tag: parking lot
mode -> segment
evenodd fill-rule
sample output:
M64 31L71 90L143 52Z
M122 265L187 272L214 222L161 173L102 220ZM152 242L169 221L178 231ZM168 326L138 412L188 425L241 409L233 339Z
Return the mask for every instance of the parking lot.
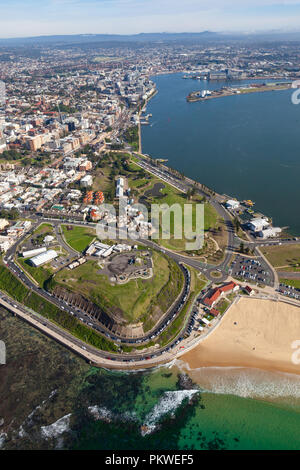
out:
M278 292L282 293L281 294L289 297L298 300L300 299L300 289L290 286L288 286L284 284L280 283L279 286Z
M262 257L254 259L245 257L241 255L237 255L235 259L231 264L229 269L229 273L232 277L242 279L251 283L260 284L271 286L275 285L274 284L274 277L272 272L267 264Z

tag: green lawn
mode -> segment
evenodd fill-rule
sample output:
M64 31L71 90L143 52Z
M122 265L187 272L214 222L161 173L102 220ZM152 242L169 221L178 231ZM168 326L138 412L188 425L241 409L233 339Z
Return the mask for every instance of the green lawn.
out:
M181 271L175 262L156 252L153 253L154 275L151 279L138 279L132 280L123 285L113 285L106 275L99 274L99 267L97 261L90 261L72 271L63 270L55 276L55 282L66 287L70 290L80 293L86 298L90 299L106 312L120 315L130 323L134 323L140 321L151 324L151 320L155 322L173 302L180 291L183 284L183 276Z
M216 309L222 314L226 311L230 304L230 302L225 299L223 299L217 304Z
M291 244L293 245L270 246L262 247L261 250L268 260L275 268L286 267L292 267L300 264L300 244Z
M171 207L174 204L179 204L182 209L182 214L184 214L184 204L192 204L193 230L195 230L196 224L196 204L202 203L202 199L200 196L196 196L191 200L187 200L185 194L166 184L164 189L161 191L162 197L153 197L153 203L158 204L166 204ZM158 242L163 246L169 249L177 251L185 251L186 243L193 240L188 238L176 239L174 237L174 220L172 215L170 227L171 237L170 239L164 239L160 238ZM204 207L204 231L216 227L218 222L218 215L213 207L206 203ZM184 215L182 215L182 227L184 227Z
M160 196L153 196L148 193L144 202L148 207L149 212L150 210L150 204L166 204L171 207L174 204L178 204L181 206L183 214L185 204L192 204L193 229L195 229L196 221L196 205L203 202L202 196L194 196L192 200L187 200L186 195L170 185L151 174L147 172L149 176L148 180L143 179L139 181L144 184L140 188L136 180L134 180L134 173L128 179L129 186L138 191L138 196L140 197L152 190L155 184L160 183L164 185L164 187L160 192ZM170 231L171 235L170 239L160 239L156 241L167 249L178 251L185 251L186 242L190 242L193 240L185 238L179 239L174 239L174 220L171 214ZM215 228L219 225L219 220L218 215L214 208L209 204L205 204L204 211L204 231ZM137 172L142 169L132 161L130 167L133 171ZM184 227L183 218L182 216L182 227Z
M38 267L31 266L28 262L28 257L27 259L20 257L17 261L23 270L29 274L32 278L36 280L40 287L43 287L45 282L50 278L53 273L53 269L52 271L47 265Z
M43 223L34 231L34 235L46 234L47 233L53 232L53 228L52 224L47 223Z
M83 227L71 226L71 230L68 230L67 225L62 225L62 230L66 241L70 246L70 247L79 252L81 252L85 250L96 236L95 230L89 228Z

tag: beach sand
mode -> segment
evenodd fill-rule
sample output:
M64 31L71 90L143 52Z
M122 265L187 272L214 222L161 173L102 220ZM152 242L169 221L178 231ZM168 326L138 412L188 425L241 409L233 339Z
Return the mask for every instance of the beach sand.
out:
M185 362L191 370L203 367L232 367L253 368L274 371L287 372L293 374L300 374L300 364L293 364L292 355L295 351L291 346L294 341L299 340L299 351L300 349L300 308L283 302L246 298L240 298L227 312L218 327L193 350L181 356L180 360ZM297 357L300 361L300 352Z

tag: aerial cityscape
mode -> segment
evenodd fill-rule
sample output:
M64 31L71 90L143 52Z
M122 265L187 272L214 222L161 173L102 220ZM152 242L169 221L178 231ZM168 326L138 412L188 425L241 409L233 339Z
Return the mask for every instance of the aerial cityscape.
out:
M299 450L300 396L300 225L296 211L300 203L299 178L300 35L292 18L299 17L300 3L266 2L263 9L246 1L243 13L236 13L234 0L228 8L228 24L222 22L226 2L216 2L215 24L203 2L188 1L185 7L176 2L169 18L162 5L155 27L146 22L152 3L147 0L143 7L130 0L127 10L119 0L110 8L102 0L89 5L90 21L80 1L30 3L31 19L24 2L0 2L2 12L0 42L0 450L96 450L104 452L107 464L141 465L143 461L122 457L122 451L168 451L169 456L183 450L196 465L196 452L207 450ZM55 19L66 10L71 12L64 25ZM10 16L16 3L21 5L14 22ZM267 11L271 27L267 28L260 23ZM135 15L139 16L140 26L136 30ZM204 22L194 26L199 14ZM121 25L121 18L127 19L127 27ZM180 453L180 463L187 464Z

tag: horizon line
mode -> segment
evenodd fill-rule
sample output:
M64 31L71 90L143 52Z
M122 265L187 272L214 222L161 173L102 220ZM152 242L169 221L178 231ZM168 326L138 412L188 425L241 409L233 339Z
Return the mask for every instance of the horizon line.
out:
M208 30L198 31L168 31L150 32L126 33L78 33L64 34L60 33L46 34L41 34L34 36L16 36L0 37L0 41L3 40L29 39L53 37L60 37L89 36L103 36L128 37L144 35L182 35L187 34L194 35L201 34L228 35L242 35L253 36L263 34L300 34L300 29L298 30L282 31L284 30L267 29L269 30L249 31L233 31L229 30L215 31Z

